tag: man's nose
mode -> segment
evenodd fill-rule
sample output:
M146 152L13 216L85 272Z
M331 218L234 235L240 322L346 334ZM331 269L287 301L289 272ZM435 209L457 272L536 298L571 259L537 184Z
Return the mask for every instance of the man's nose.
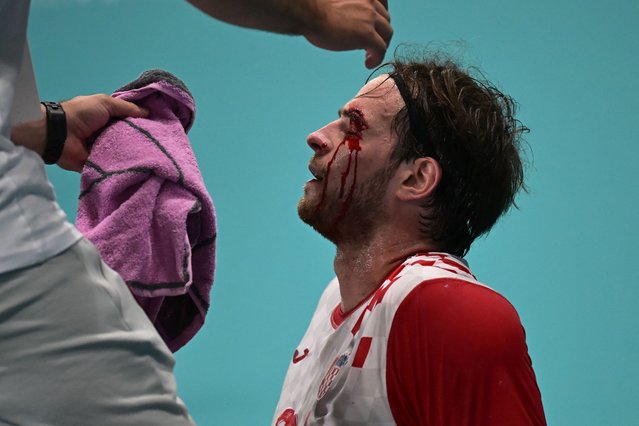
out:
M314 132L308 135L307 139L307 143L312 150L317 154L320 154L328 150L329 145L326 139L326 135L322 133L320 128L320 130Z

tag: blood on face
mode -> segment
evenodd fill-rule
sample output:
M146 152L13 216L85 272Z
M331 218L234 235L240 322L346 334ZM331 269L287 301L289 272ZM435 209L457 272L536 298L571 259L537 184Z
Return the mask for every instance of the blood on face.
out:
M340 212L335 220L335 226L344 218L351 203L357 180L357 175L358 155L361 150L361 145L362 135L364 130L368 129L368 125L365 120L362 111L356 108L349 108L340 112L349 119L349 128L343 139L337 147L327 166L321 198L315 210L318 211L322 208L325 202L327 188L332 165L337 155L342 147L348 148L348 158L345 170L341 173L339 199L343 200ZM353 177L348 191L345 191L348 177L351 172L352 168Z

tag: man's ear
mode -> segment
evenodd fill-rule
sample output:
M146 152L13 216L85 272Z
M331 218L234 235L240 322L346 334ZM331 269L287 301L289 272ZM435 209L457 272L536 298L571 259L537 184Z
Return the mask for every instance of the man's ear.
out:
M398 198L404 201L420 201L430 196L435 190L441 179L442 173L441 167L437 161L430 157L422 157L416 159L411 163L404 164L401 171L401 183L397 191Z

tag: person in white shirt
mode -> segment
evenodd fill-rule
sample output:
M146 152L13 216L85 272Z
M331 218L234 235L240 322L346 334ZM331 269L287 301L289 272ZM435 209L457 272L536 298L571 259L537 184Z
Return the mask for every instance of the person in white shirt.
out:
M121 278L102 262L95 249L69 222L56 202L52 186L47 179L41 155L47 150L47 121L39 103L26 38L29 1L0 1L0 10L0 386L0 424L37 425L113 424L130 425L193 425L187 410L177 395L173 372L174 358L148 319L137 305ZM144 111L132 104L102 95L76 98L65 103L67 136L60 163L70 169L84 140L114 116L143 115Z

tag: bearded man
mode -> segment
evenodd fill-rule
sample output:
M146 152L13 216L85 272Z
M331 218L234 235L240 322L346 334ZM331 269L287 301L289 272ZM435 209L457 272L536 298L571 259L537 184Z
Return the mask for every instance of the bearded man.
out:
M298 208L301 219L337 246L334 267L337 276L324 291L307 332L294 352L272 424L279 425L545 425L545 419L539 390L527 349L524 330L515 309L505 298L479 281L472 273L463 258L476 238L486 233L514 203L515 196L524 185L519 146L522 133L528 130L514 118L515 102L488 82L475 78L451 60L429 59L420 62L395 60L389 72L368 82L339 112L339 118L308 136L308 144L314 152L309 168L314 178L306 183Z

